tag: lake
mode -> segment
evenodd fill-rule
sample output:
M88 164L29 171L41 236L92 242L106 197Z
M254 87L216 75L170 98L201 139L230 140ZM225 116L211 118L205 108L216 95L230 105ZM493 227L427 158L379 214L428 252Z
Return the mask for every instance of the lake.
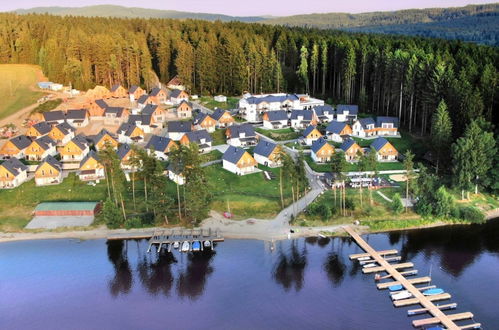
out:
M348 238L319 239L308 238L276 242L273 250L269 242L250 240L227 240L215 246L215 251L189 254L147 252L147 241L53 240L0 243L0 329L236 329L412 329L411 320L406 313L409 308L394 308L386 291L377 291L372 275L362 274L359 264L348 259L349 254L363 252ZM452 299L447 302L458 302L458 309L449 313L469 311L475 314L475 320L488 329L499 329L499 219L483 225L457 226L367 235L363 237L377 250L397 248L404 260L413 262L421 277L431 273L433 283L451 293Z

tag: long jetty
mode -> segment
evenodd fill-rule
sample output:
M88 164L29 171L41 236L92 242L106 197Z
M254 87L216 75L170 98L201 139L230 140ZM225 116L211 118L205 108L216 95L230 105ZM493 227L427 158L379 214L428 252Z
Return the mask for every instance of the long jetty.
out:
M400 285L412 295L412 298L393 301L395 307L407 306L419 304L424 308L412 310L407 315L415 315L425 313L431 314L432 318L419 319L412 322L413 326L418 328L438 324L442 324L447 329L479 329L481 326L480 322L463 326L458 326L454 321L469 319L473 319L473 314L469 312L450 314L444 314L441 310L457 308L457 304L435 305L434 301L446 300L451 298L450 293L444 293L431 296L426 296L421 292L423 288L417 288L414 284L430 283L431 277L425 277L410 279L405 278L403 274L397 269L405 269L413 267L412 263L389 264L389 261L398 261L398 258L389 260L385 256L389 256L397 254L398 250L392 250L376 251L349 226L342 227L356 242L366 253L354 254L350 255L350 259L360 259L364 263L369 260L373 263L380 265L362 269L364 273L381 272L385 272L389 274L383 278L391 277L394 281L376 284L378 289L385 289L394 285Z

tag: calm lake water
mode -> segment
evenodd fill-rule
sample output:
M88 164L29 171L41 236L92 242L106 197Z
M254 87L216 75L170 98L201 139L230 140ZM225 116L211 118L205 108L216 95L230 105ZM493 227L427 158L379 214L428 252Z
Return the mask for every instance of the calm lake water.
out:
M363 275L358 264L348 260L348 254L362 252L350 239L310 239L276 242L275 250L271 251L269 243L251 240L228 240L216 246L215 252L198 254L165 254L147 253L147 241L122 242L59 240L16 242L0 244L0 329L300 329L411 329L411 319L406 316L406 308L394 309L386 291L377 291L372 275ZM499 329L499 220L484 225L447 227L387 234L376 234L365 236L375 249L398 248L404 260L413 261L423 277L432 270L433 283L451 293L459 311L471 311L486 329Z

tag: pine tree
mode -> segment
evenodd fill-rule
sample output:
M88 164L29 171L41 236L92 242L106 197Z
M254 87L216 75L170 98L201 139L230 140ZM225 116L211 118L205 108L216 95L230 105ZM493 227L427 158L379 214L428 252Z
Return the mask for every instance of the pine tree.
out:
M431 132L431 146L434 156L436 160L436 169L437 175L439 170L439 165L444 164L442 165L446 165L449 158L449 146L452 141L452 125L445 101L441 100L433 116Z
M300 52L300 64L297 73L305 89L305 93L309 93L309 86L308 65L308 49L304 46L302 46Z

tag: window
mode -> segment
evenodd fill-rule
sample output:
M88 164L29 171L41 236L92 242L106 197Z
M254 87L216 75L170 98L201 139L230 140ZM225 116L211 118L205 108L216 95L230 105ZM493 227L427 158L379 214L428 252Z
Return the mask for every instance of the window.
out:
M383 123L382 126L382 128L393 128L393 123Z

